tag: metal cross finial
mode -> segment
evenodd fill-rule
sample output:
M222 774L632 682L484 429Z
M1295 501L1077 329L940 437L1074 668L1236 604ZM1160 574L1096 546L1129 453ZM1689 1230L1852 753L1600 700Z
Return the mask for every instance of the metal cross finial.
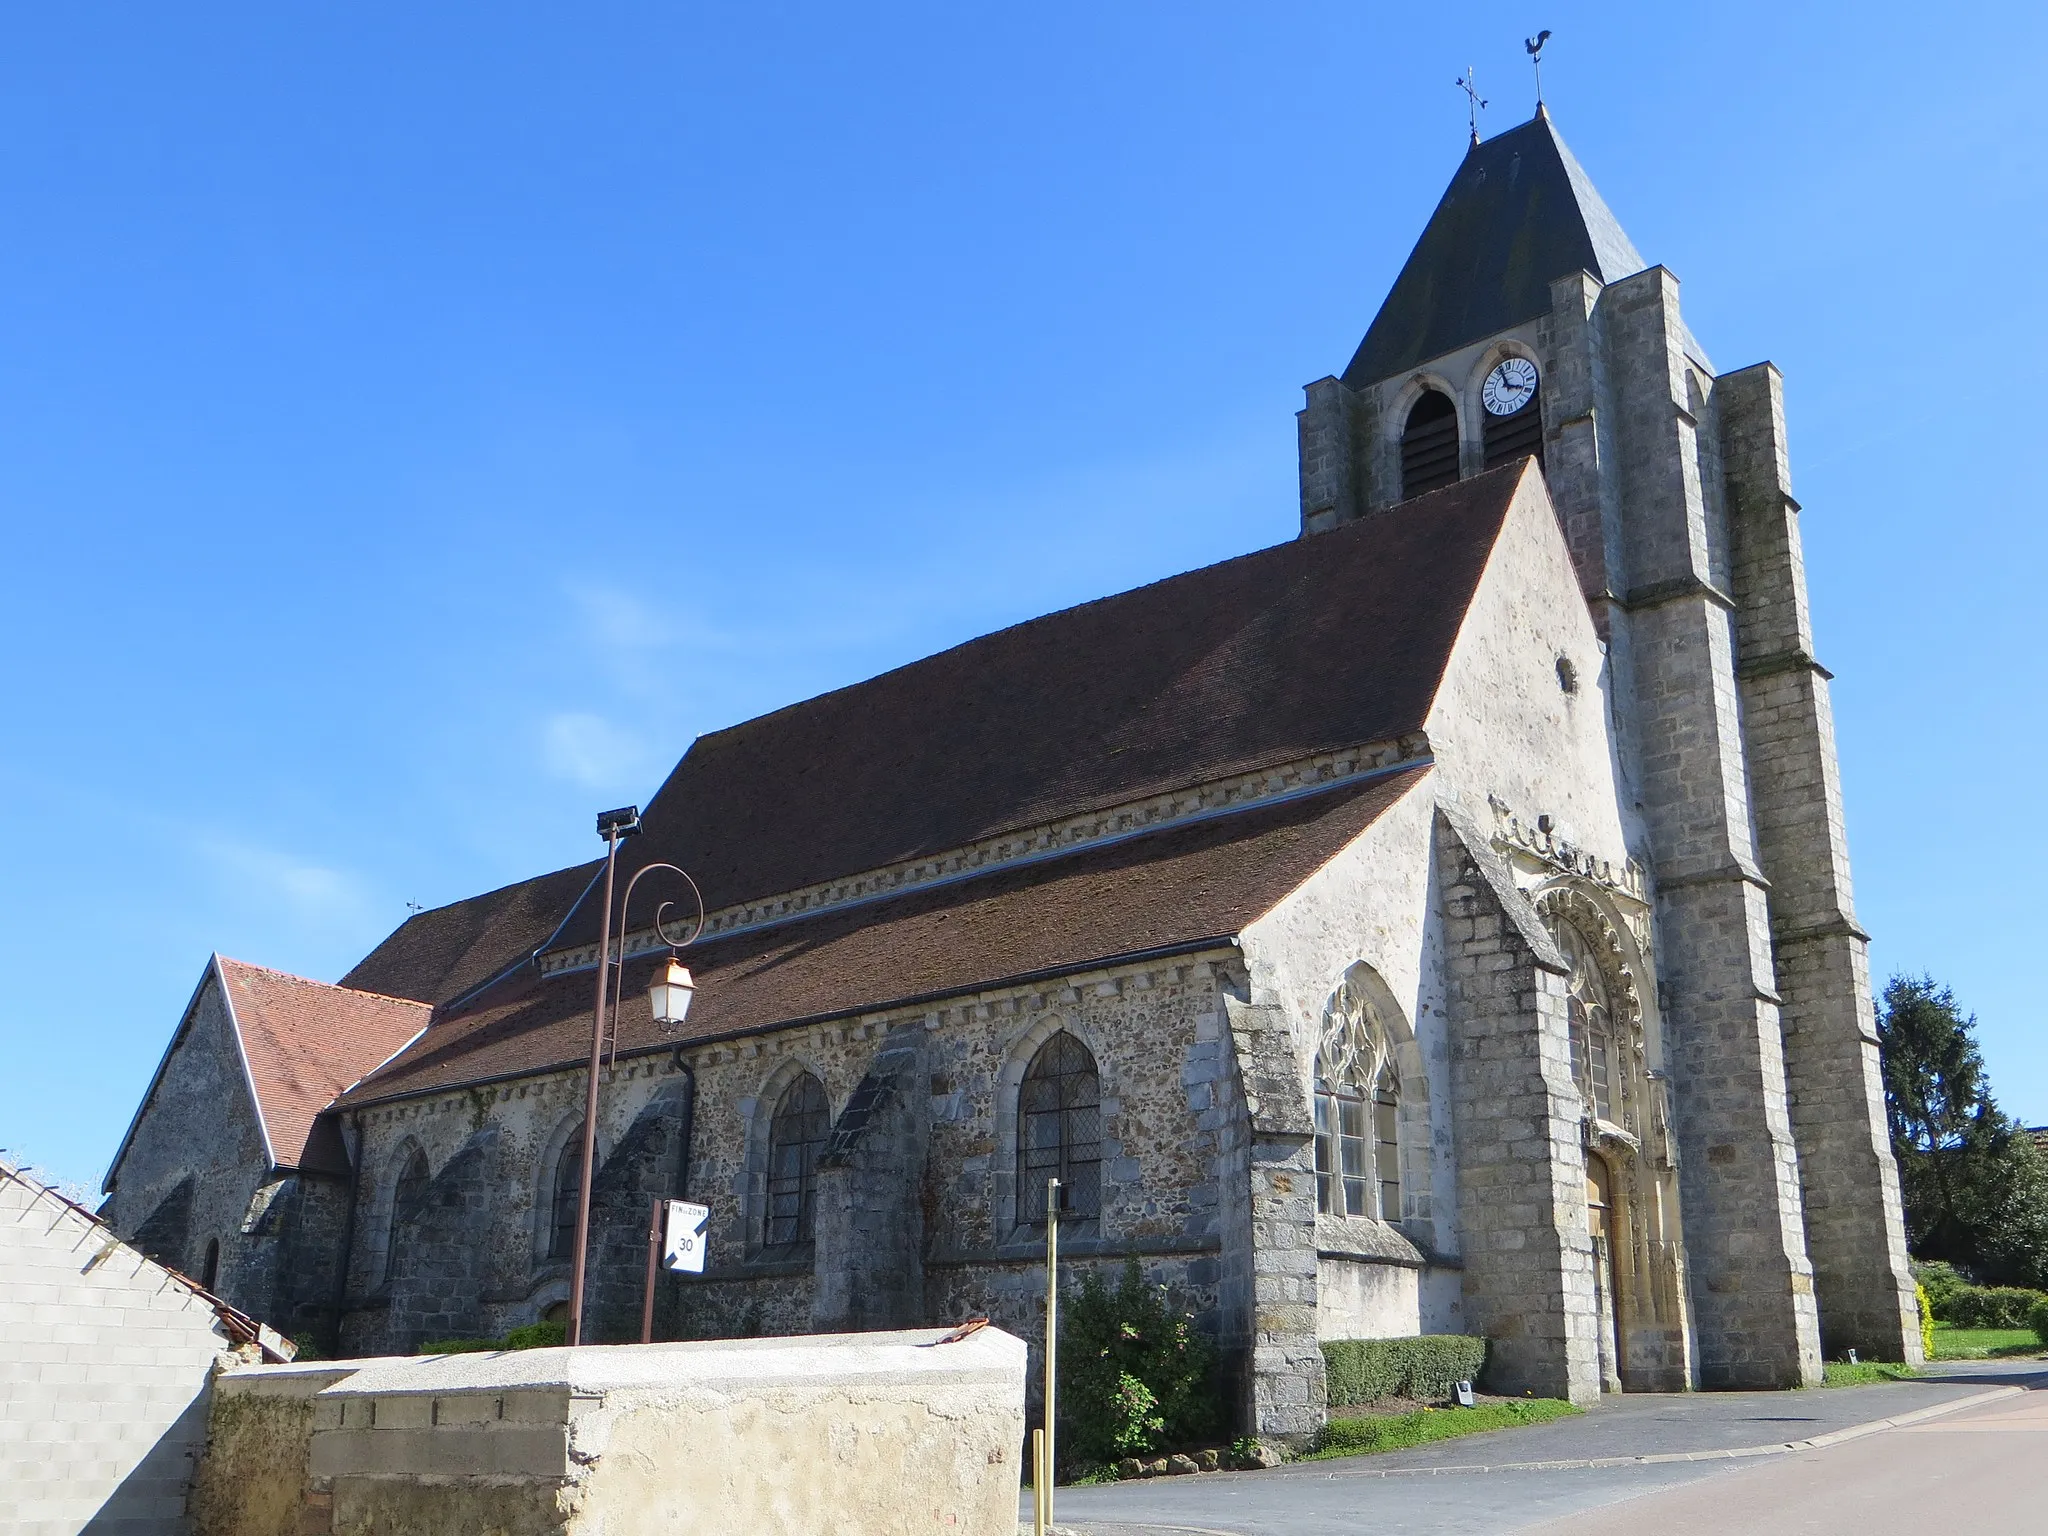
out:
M1537 105L1540 111L1544 104L1540 69L1541 51L1552 34L1550 30L1546 29L1540 31L1536 36L1525 39L1525 49L1531 58L1535 72Z
M1469 65L1463 77L1454 80L1454 84L1466 93L1468 98L1468 111L1472 143L1477 144L1480 138L1477 125L1477 112L1490 104L1478 94L1474 80L1474 71Z

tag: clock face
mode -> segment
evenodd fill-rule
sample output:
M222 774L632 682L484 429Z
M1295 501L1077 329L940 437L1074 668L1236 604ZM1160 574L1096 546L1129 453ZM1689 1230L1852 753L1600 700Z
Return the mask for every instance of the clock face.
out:
M1520 411L1534 399L1538 384L1538 374L1535 365L1525 358L1511 357L1504 360L1491 370L1485 379L1482 391L1483 404L1489 413L1496 416L1508 416Z

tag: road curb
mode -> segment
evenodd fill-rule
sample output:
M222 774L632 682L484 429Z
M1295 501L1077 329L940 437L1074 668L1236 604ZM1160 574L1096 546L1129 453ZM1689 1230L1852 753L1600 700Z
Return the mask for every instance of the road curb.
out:
M1480 1473L1575 1470L1735 1460L1778 1456L1826 1448L1883 1431L1930 1420L2023 1393L2027 1389L2007 1385L1909 1412L1869 1421L1797 1441L1709 1450L1531 1462L1378 1469L1362 1468L1333 1471L1326 1476L1386 1478L1443 1476Z

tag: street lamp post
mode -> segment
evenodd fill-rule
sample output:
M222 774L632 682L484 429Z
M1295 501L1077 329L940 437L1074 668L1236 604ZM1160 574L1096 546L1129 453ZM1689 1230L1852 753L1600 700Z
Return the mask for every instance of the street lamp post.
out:
M607 1002L612 1001L612 1024L615 1029L618 989L610 989L612 966L611 943L616 857L621 840L641 830L637 806L600 813L596 830L607 842L591 1049L588 1061L576 1232L573 1253L567 1343L574 1347L582 1342L589 1234L595 1174L599 1079L607 1034ZM627 920L634 889L642 877L657 870L671 871L688 884L697 905L697 921L686 938L673 940L661 924L670 903L663 902L653 918L656 935L670 945L671 953L665 965L658 969L649 992L651 1012L657 1024L681 1025L696 987L689 973L673 952L693 942L703 929L704 909L701 895L688 873L671 864L652 862L634 873L619 904L619 985L622 989Z

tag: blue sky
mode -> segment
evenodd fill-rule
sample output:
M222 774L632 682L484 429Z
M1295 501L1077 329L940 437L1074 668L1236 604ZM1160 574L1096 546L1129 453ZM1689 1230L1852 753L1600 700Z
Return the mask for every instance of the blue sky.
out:
M0 749L0 1145L95 1185L210 951L334 979L406 914L593 855L592 812L647 796L693 736L1031 615L1285 539L1296 527L1293 414L1304 382L1342 368L1463 150L1464 106L1451 78L1475 65L1495 132L1529 114L1525 33L1554 29L1545 87L1560 127L1643 253L1680 274L1689 320L1720 367L1772 358L1784 369L1818 636L1835 688L1859 901L1878 972L1930 970L1974 1009L2006 1107L2048 1122L2029 828L2043 754L2041 363L2048 205L2037 135L2048 15L2039 5L1618 7L1230 5L1162 3L1030 7L280 4L16 8L0 52L0 652L8 698Z

